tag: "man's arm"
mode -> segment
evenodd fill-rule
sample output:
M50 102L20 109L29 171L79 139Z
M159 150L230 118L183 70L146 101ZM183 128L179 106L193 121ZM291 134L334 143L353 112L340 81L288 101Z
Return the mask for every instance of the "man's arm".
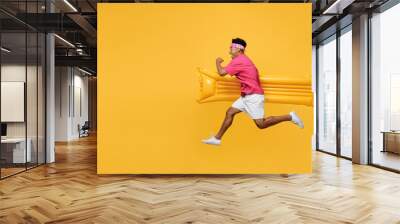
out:
M217 70L219 75L224 76L227 74L226 70L221 66L223 65L221 65L224 60L222 58L218 57L216 60L216 64Z

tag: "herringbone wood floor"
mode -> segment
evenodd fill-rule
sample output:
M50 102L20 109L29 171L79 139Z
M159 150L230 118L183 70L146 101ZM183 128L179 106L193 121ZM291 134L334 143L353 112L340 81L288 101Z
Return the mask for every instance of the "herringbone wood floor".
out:
M0 223L166 223L170 224L189 223L214 223L218 224L233 223L369 223L373 224L400 223L400 175L372 167L355 165L348 161L318 152L314 153L314 172L310 175L291 175L287 177L276 175L126 175L100 176L96 175L96 137L90 137L78 141L57 145L57 163L40 167L7 179L0 181Z

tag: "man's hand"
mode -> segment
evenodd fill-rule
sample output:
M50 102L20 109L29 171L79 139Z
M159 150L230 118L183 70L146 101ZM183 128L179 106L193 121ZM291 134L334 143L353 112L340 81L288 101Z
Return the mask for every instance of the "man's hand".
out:
M227 73L224 68L223 68L221 64L224 60L222 58L218 57L216 60L216 65L218 72L219 75L223 76L227 74Z

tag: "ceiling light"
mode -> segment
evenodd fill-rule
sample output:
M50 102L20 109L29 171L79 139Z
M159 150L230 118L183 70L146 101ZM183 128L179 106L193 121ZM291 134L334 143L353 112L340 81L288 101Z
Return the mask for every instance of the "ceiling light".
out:
M10 53L12 51L6 48L2 47L1 46L1 51L3 51L7 53Z
M79 70L84 73L89 75L92 76L93 74L89 72L78 67L78 71Z
M356 0L337 0L327 8L322 14L339 14L343 13L343 9L344 9L354 2Z
M65 39L60 36L56 34L53 35L68 45L74 48L75 48L75 45L74 45Z
M68 0L64 0L65 4L67 4L74 12L78 12L78 11Z

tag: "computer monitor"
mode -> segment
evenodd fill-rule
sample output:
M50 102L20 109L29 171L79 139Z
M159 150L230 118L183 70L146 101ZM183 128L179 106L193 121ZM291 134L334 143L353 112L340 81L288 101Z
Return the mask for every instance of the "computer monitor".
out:
M1 123L1 136L7 136L7 124L5 123Z

